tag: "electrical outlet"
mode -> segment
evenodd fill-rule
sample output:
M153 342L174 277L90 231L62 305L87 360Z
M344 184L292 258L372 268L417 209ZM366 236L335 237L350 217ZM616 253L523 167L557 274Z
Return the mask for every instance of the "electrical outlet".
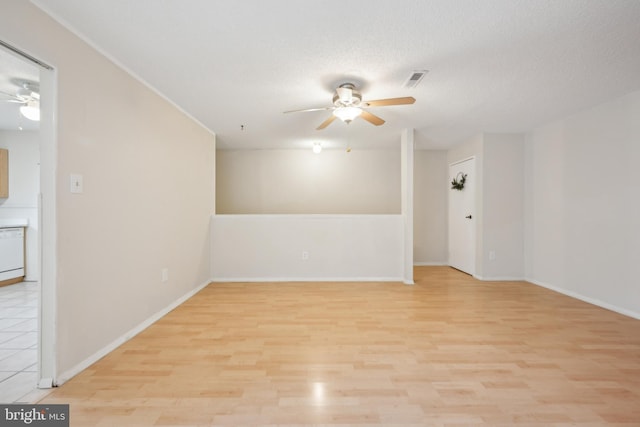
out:
M169 279L169 272L168 268L163 268L161 271L161 281L163 282L167 282Z
M496 252L494 250L490 250L492 251L489 251L489 259L490 261L494 261L496 258Z
M302 260L308 260L309 258L309 252L305 250L306 251L302 251Z

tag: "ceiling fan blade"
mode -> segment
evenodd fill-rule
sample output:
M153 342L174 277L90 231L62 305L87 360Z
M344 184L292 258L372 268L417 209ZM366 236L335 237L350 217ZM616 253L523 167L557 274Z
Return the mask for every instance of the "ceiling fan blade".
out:
M401 105L412 104L415 102L415 98L411 97L401 97L399 98L394 98L384 99L369 101L364 102L365 105L369 107L386 106Z
M4 98L6 98L2 100L9 102L23 103L26 102L22 100L18 97L17 96L6 92L0 91L0 97Z
M317 111L330 110L335 108L333 107L320 107L322 108L316 108L304 109L285 111L284 114L290 113L301 112L306 112Z
M316 128L317 130L321 130L325 128L330 124L336 119L336 117L335 115L331 115L329 118L324 121L321 125Z
M385 121L379 117L367 111L363 110L359 117L367 121L376 126L379 126L385 123Z

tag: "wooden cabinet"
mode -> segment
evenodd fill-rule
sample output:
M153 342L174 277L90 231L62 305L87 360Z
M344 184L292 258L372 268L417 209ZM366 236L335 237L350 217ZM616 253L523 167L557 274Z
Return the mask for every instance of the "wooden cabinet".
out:
M8 149L0 149L0 198L9 198L8 173Z

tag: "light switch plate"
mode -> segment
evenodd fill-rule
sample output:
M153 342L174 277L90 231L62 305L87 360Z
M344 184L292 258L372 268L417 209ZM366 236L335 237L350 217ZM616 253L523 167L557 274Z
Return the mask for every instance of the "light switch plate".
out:
M79 174L71 174L70 177L70 192L73 193L79 194L83 193L83 176Z

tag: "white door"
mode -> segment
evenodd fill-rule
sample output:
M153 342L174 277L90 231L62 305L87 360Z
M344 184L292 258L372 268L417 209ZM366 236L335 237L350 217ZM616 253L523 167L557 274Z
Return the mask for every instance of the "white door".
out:
M449 265L457 269L472 275L475 274L475 232L476 228L475 195L476 182L475 175L475 157L463 161L451 164L449 168L449 234ZM454 180L458 183L464 182L462 189L454 189L452 184Z

